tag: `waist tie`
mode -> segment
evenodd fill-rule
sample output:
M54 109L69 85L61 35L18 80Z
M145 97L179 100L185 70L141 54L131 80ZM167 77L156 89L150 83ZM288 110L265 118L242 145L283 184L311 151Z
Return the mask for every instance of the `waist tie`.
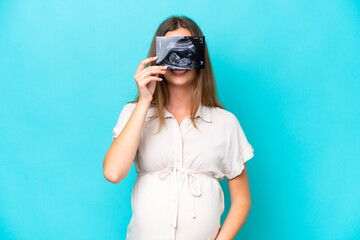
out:
M138 176L149 175L157 175L161 180L165 180L171 173L171 192L172 200L174 201L178 200L178 187L177 170L185 174L185 179L187 183L189 193L192 195L193 208L192 211L192 217L194 218L196 217L195 208L195 197L201 196L202 192L201 184L199 182L196 175L201 174L207 176L214 177L208 174L189 170L185 168L174 166L169 167L155 172L138 172ZM178 204L176 204L175 209L175 213L173 217L171 226L176 229L177 221Z

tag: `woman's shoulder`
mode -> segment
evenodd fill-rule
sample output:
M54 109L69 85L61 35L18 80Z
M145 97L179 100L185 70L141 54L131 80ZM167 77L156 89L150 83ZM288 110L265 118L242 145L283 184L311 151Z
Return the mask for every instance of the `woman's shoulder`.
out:
M212 115L213 118L224 123L225 124L235 124L238 122L238 118L236 117L234 113L224 108L218 107L211 107L211 111Z

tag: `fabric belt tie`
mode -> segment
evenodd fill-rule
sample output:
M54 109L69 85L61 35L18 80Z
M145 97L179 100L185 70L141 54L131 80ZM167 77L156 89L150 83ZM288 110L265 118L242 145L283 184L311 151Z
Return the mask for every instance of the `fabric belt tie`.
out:
M173 166L154 172L137 172L141 176L150 174L151 175L158 175L161 180L165 180L171 174L171 192L172 200L174 201L178 200L178 187L177 170L186 175L185 176L185 180L187 184L189 193L192 195L193 208L192 211L192 217L196 219L195 206L195 197L201 196L202 192L201 184L197 178L197 174L200 174L212 177L211 175L190 170L181 167ZM176 228L177 224L177 220L178 204L176 204L175 209L176 214L174 214L171 227Z

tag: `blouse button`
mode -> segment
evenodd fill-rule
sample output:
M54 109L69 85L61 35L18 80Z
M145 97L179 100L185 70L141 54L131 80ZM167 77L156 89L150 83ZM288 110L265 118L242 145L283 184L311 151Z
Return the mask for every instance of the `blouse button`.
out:
M177 162L180 162L180 159L177 159Z

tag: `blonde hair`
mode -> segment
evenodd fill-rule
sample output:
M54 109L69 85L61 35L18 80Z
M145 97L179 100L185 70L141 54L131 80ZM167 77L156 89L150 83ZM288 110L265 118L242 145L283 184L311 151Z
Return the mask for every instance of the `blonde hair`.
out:
M197 77L195 81L191 102L191 120L195 128L199 130L196 125L194 119L196 113L201 103L206 106L224 108L217 96L216 84L210 60L207 46L205 41L205 65L203 69L197 69ZM156 56L156 36L164 36L169 31L173 31L179 28L185 28L189 30L193 36L204 36L198 25L191 19L185 16L172 16L161 23L153 37L148 57ZM163 124L165 124L163 110L168 103L169 99L169 91L166 81L156 81L156 88L154 92L152 104L155 104L156 110L150 121L159 116L159 126L158 130L155 134L159 132ZM155 65L155 61L149 63L146 67ZM136 100L130 102L132 103L139 101L139 95L137 95ZM164 79L163 74L158 76Z

